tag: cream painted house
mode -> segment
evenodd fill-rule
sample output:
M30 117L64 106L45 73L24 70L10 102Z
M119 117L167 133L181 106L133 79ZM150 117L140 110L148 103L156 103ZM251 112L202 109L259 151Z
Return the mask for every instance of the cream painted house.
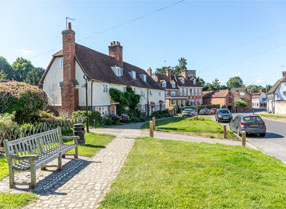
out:
M165 108L165 90L158 84L147 74L145 70L130 64L123 61L123 52L122 47L119 42L112 42L109 48L109 56L75 43L75 32L71 29L71 25L69 22L69 28L63 31L63 49L55 54L52 59L40 82L41 85L48 96L50 109L58 113L70 114L75 110L86 108L86 78L87 82L88 108L94 110L98 111L103 115L111 115L116 114L118 103L111 100L109 93L109 88L114 88L124 92L129 85L137 94L141 96L140 103L137 108L148 115L155 111L162 110Z

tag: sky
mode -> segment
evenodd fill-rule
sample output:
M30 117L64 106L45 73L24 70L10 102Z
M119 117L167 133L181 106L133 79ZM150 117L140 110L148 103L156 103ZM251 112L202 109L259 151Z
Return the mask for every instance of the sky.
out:
M229 0L221 1L211 0L205 1L177 0L53 0L0 0L0 55L6 58L11 63L18 57L23 57L30 60L37 67L47 67L54 53L62 48L62 38L61 31L66 28L66 17L73 17L72 27L76 34L76 42L103 53L108 54L108 46L111 41L119 41L123 47L123 60L144 69L151 67L154 71L157 67L177 65L180 57L187 58L187 69L197 69L197 75L207 82L211 82L217 77L224 85L230 77L240 76L246 85L253 84L260 85L273 84L282 77L282 71L286 65L286 1L261 1L243 0L239 1Z

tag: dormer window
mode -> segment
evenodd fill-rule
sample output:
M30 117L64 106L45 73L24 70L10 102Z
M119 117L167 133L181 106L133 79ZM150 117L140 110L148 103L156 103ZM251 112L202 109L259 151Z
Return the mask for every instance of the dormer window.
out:
M60 68L63 68L63 58L60 58L59 64Z
M162 87L166 88L166 81L163 81L162 83Z
M139 75L141 79L145 82L147 81L147 78L145 74L141 74Z
M174 81L172 84L172 88L176 88L176 83Z
M194 85L196 85L196 79L194 79L193 82Z
M123 68L116 66L112 66L111 68L117 77L121 77L123 74Z
M136 72L134 71L130 71L128 72L130 76L134 79L136 79Z
M185 79L183 77L181 80L182 84L185 84Z

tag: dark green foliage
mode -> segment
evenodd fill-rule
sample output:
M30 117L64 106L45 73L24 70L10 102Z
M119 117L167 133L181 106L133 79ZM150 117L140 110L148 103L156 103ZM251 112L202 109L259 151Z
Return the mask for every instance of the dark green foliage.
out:
M183 70L187 69L187 59L180 57L182 58L178 59L179 64L173 67L169 66L165 66L160 68L156 68L156 73L160 73L165 74L166 69L170 69L171 70L171 74L176 75L180 75Z
M260 85L248 85L246 88L247 92L252 93L257 93L261 91L261 89L264 93L266 90L267 89Z
M112 88L110 88L109 93L113 101L119 102L119 104L117 107L117 114L121 115L121 114L126 112L126 109L128 109L131 115L133 115L137 113L137 106L140 101L140 95L135 94L135 93L131 87L127 86L126 88L126 92L121 92L120 90Z
M170 117L169 112L168 110L163 110L165 111L159 111L153 112L151 116L157 118L161 118Z
M201 105L198 107L199 111L201 109L208 108L209 109L214 108L218 108L219 110L220 106L221 105L217 105L215 104L213 105ZM196 109L197 107L198 106L184 106L186 107L182 107L181 110L192 108L192 109Z
M246 107L247 105L248 104L244 101L240 100L235 100L234 105L236 107Z
M265 92L267 92L273 87L271 85L267 84L265 90Z
M47 97L44 91L35 86L30 85L22 82L18 82L12 81L14 82L0 83L0 113L15 113L15 120L21 123L26 121L30 121L37 116L38 112L45 109L47 104Z
M157 68L156 69L156 73L165 74L167 69L172 69L172 67L170 66L163 66L165 67Z
M109 117L103 117L102 120L102 125L107 125L108 126L113 124L113 120Z
M94 123L94 119L96 124L96 125L100 125L102 121L102 119L100 113L96 111L88 111L89 123L92 124ZM86 111L78 110L79 111L74 111L72 115L72 119L79 120L81 120L84 124L86 121Z
M229 89L235 88L239 88L243 85L243 81L242 80L239 76L236 76L231 78L227 81L226 85L228 88Z

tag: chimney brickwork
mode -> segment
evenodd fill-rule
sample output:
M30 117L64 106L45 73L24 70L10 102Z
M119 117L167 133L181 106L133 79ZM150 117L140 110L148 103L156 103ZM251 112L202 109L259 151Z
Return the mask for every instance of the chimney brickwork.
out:
M181 77L182 75L186 80L188 77L187 70L183 70L181 73Z
M71 23L68 23L68 29L62 31L63 43L63 83L61 92L62 102L62 112L69 115L72 115L72 112L78 108L78 102L79 100L78 91L79 90L74 87L74 81L76 80L75 71L75 33L72 29L71 27Z
M170 69L166 69L165 72L166 76L170 78L171 76L171 70Z
M121 66L122 68L123 64L123 48L120 44L120 42L116 41L117 42L113 41L108 48L109 48L109 56L114 57L117 61L120 67Z
M147 70L147 74L151 77L152 77L152 69L149 67Z

